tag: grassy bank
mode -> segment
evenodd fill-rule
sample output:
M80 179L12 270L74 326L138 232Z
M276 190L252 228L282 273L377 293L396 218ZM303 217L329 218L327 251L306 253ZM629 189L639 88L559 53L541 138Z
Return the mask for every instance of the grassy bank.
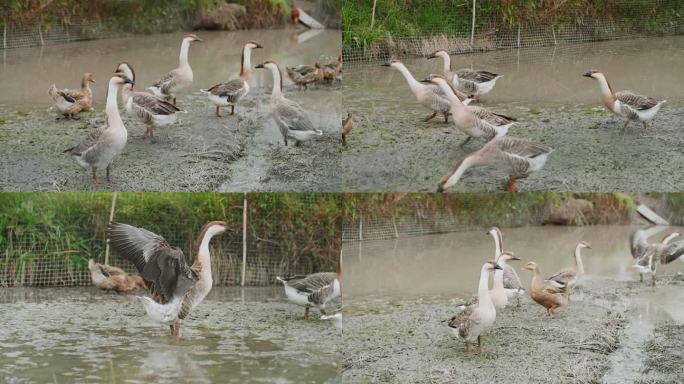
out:
M616 1L582 0L563 1L543 0L532 0L508 1L476 1L476 26L484 26L491 31L515 31L519 26L523 28L535 25L552 23L560 27L582 23L589 19L600 19L609 22L622 22L636 30L656 34L670 30L671 23L681 24L684 16L684 3L675 0L654 2L646 1ZM472 0L345 0L343 6L344 47L367 46L388 36L422 36L437 32L470 32L472 17Z
M112 193L5 193L0 195L0 249L4 250L0 260L0 285L12 285L16 282L29 285L48 285L60 282L64 274L76 276L86 269L88 259L102 260L105 250L106 229L112 205ZM333 270L337 264L340 246L339 225L341 214L338 195L330 194L248 193L247 229L248 275L254 282L267 282L270 275L282 268L295 270ZM114 214L114 220L146 228L165 237L170 244L180 247L189 259L193 259L195 240L202 226L208 221L221 220L228 222L233 230L214 242L215 252L220 255L226 270L226 279L232 279L241 260L242 238L243 194L193 193L119 193L117 199Z

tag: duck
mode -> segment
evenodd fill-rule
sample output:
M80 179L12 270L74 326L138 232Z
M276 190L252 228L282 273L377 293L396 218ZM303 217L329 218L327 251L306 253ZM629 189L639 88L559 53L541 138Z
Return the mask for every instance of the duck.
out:
M302 142L306 141L318 136L322 136L322 131L314 128L313 124L304 111L301 105L284 97L281 72L277 63L273 61L267 61L256 66L256 68L263 69L269 69L273 77L273 87L270 102L271 113L274 120L280 129L286 147L288 144L288 138L294 139L297 147Z
M337 76L342 72L342 55L340 54L336 59L331 61L323 66L324 79L332 83L333 83L337 80Z
M147 125L143 140L150 138L151 142L155 144L154 131L155 127L160 127L172 124L177 121L177 114L180 110L178 107L147 92L136 92L133 88L133 84L125 84L122 88L122 98L124 107L128 114L133 114L137 116ZM129 63L124 62L117 65L117 72L125 73L123 74L135 84L135 72L133 68Z
M674 232L667 235L658 243L653 244L648 242L647 237L647 232L638 228L630 235L630 249L635 263L632 267L638 271L640 275L640 282L643 282L643 278L644 274L651 274L651 284L655 287L657 264L667 264L678 259L684 261L684 241L680 241L670 244L669 241L681 235L680 233Z
M290 277L275 277L279 282L283 283L286 295L289 301L305 308L304 316L304 320L309 320L309 308L316 307L324 313L327 304L337 298L341 297L341 290L340 281L338 273L332 272L320 272L307 275L298 275Z
M127 141L127 131L123 123L118 109L117 96L119 88L125 84L133 84L132 80L126 77L124 73L118 72L111 77L109 81L105 112L105 124L93 131L77 145L64 151L64 153L69 153L78 164L87 169L91 169L93 183L98 184L105 182L97 177L97 169L106 168L106 178L106 182L111 183L110 172L110 166L113 161L123 150Z
M96 83L95 79L92 73L85 73L82 78L81 87L79 90L74 90L66 89L58 90L55 84L52 84L48 90L48 94L51 98L55 107L66 119L74 119L77 114L84 111L91 111L93 99L92 91L90 87L90 83Z
M530 288L528 291L531 298L539 304L545 307L547 311L547 315L551 316L555 314L556 309L567 304L569 300L567 289L558 286L548 281L541 278L538 265L534 262L529 262L521 269L534 272Z
M215 85L206 90L200 90L204 93L207 94L210 102L215 105L215 113L217 117L221 117L220 112L220 107L231 106L231 115L234 115L235 106L239 100L248 94L250 90L250 84L252 68L251 67L251 53L253 49L260 49L264 47L261 44L253 40L247 42L243 48L241 59L241 67L239 76L235 79Z
M513 137L500 137L491 140L480 149L467 155L453 167L450 173L444 176L438 184L437 192L443 192L458 182L469 167L492 166L508 173L509 177L507 188L508 192L517 192L516 179L528 177L531 173L541 170L544 166L549 155L553 152L553 148L547 145Z
M116 292L126 292L142 288L143 289L147 288L142 278L138 275L131 276L122 269L120 268L94 262L91 258L88 263L88 268L90 272L92 281L95 286L103 290L112 290Z
M156 82L152 86L148 88L154 95L168 101L172 99L172 104L176 106L176 93L192 84L193 78L193 72L189 64L188 59L189 48L192 43L204 41L194 34L189 34L184 37L182 41L179 59L179 66L175 69L169 72Z
M495 261L503 268L502 277L503 289L508 300L515 298L517 302L516 307L520 308L520 296L525 293L525 289L520 278L514 268L506 263L511 260L520 260L520 258L515 257L512 252L504 252L503 249L503 238L501 230L497 227L492 227L488 232L493 238L495 243L496 255ZM505 253L509 253L510 257L506 257L499 261L499 256ZM498 270L495 274L495 281L496 281Z
M649 128L652 120L666 100L661 101L629 91L625 91L613 92L612 88L608 82L604 74L597 70L592 70L583 74L583 76L595 79L598 82L604 105L612 112L618 115L621 115L627 118L622 130L626 129L630 121L641 121L644 131Z
M200 304L212 288L213 283L209 243L214 237L230 230L227 223L222 221L212 221L204 224L197 241L195 251L197 256L192 266L188 265L181 249L170 245L163 237L148 230L117 222L110 222L107 230L109 245L126 259L134 264L150 291L152 297L144 296L139 297L148 316L153 320L170 326L171 334L177 338L181 338L181 323L193 309Z
M444 93L437 85L431 84L424 84L416 80L403 63L398 60L392 60L381 65L392 68L400 72L406 80L418 103L432 110L434 112L423 120L427 123L438 114L436 113L441 113L444 117L444 122L448 123L448 116L451 110L451 104ZM457 90L452 90L463 104L468 105L472 100L470 97Z
M454 125L469 137L460 145L465 146L472 138L481 138L486 141L490 141L495 138L505 136L513 125L516 124L516 120L505 115L492 112L484 108L475 106L467 106L462 103L444 77L437 75L432 75L423 81L437 85L449 101L451 105L450 112L453 118Z
M342 142L345 147L348 145L347 138L354 126L353 112L347 112L347 116L346 118L342 120Z
M460 69L454 72L451 68L451 59L448 53L443 50L437 50L428 56L428 60L439 57L443 58L443 69L444 77L449 80L452 86L463 92L474 95L475 101L480 102L480 96L488 93L495 87L497 80L504 76L492 72L481 70L474 70L466 68Z
M589 243L584 241L580 241L575 248L574 254L575 266L573 267L566 268L546 279L548 281L559 288L567 288L568 298L569 298L574 287L578 286L584 274L584 268L581 256L581 249L585 248L592 249Z
M299 88L304 90L308 89L308 85L312 83L318 82L324 79L324 72L319 63L315 63L314 67L307 65L300 65L293 67L286 67L286 71L289 77Z
M454 316L448 321L448 325L456 337L463 339L465 343L466 352L471 353L471 344L477 340L477 353L483 353L483 345L481 339L481 334L485 332L493 326L496 318L496 309L490 295L488 286L489 276L493 271L502 269L495 261L487 261L482 265L479 282L477 299L472 299L466 304L461 312Z

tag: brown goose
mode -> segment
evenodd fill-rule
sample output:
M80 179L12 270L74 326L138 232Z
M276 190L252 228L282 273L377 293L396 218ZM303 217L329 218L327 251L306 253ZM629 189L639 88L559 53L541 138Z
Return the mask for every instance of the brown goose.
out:
M324 71L321 67L319 63L315 63L315 66L304 65L300 65L293 67L286 67L286 71L290 79L300 88L306 90L309 84L314 83L320 81L324 79Z
M234 115L234 110L235 106L240 99L249 93L250 89L249 83L251 78L251 53L253 49L263 48L262 45L255 41L249 41L244 45L241 58L241 67L239 77L235 79L215 85L207 90L202 90L202 92L207 94L211 103L215 105L215 115L220 118L220 107L231 106L231 115Z
M137 92L133 90L133 84L128 84L123 86L122 91L123 100L125 108L128 113L137 115L147 126L143 139L151 138L151 142L157 142L154 138L154 128L174 124L177 120L177 113L181 110L174 105L146 92ZM117 67L117 71L124 73L134 83L135 81L135 72L133 68L130 64L123 62Z
M347 146L347 137L353 129L354 125L353 113L352 112L348 112L346 117L342 122L342 141L344 146Z
M509 177L507 191L516 192L516 179L526 177L530 174L543 168L549 154L554 150L549 146L523 139L508 137L494 138L480 149L468 155L455 165L451 172L442 178L439 183L437 191L442 192L458 182L468 168L482 166L492 166L508 173Z
M64 153L68 153L76 160L78 164L87 169L91 168L93 182L100 185L103 181L97 178L97 169L106 168L106 181L111 183L110 174L110 166L114 159L122 152L127 140L127 132L119 113L117 99L118 88L125 84L132 84L132 81L126 77L124 73L118 72L110 79L105 110L105 124L91 132L86 138L77 145L64 151Z
M194 34L190 34L185 36L182 42L179 59L179 66L165 75L151 86L147 88L156 96L162 98L168 101L171 100L174 105L176 105L176 93L181 90L189 86L193 80L193 73L188 61L188 56L190 44L194 42L202 42L202 40Z
M573 254L575 263L574 267L566 268L548 278L547 281L559 288L566 289L569 298L572 292L572 289L579 284L584 274L584 268L581 253L581 249L586 248L591 249L591 246L586 241L580 241L577 245Z
M597 80L602 96L602 100L605 106L615 114L625 116L627 119L622 129L626 129L630 121L641 121L644 130L650 128L650 122L654 117L666 100L660 101L656 101L655 99L628 91L613 92L613 91L604 74L596 70L592 70L582 75Z
M532 299L539 304L545 307L549 316L554 315L557 308L566 305L569 300L567 289L559 287L548 281L542 279L538 265L534 262L528 262L526 266L521 269L525 270L532 271L533 275L530 288L528 291Z
M195 250L197 255L192 267L187 264L183 253L179 248L173 247L162 237L150 231L126 224L111 222L108 228L108 237L110 245L125 258L134 264L150 290L152 297L140 297L149 317L156 321L170 325L172 336L181 337L181 322L196 306L200 304L212 288L213 281L212 277L209 244L212 238L229 230L226 223L221 221L213 221L205 224L198 238Z
M96 81L91 73L85 73L83 76L80 90L72 90L68 89L58 90L54 84L49 88L48 93L57 109L59 110L61 114L67 118L75 118L75 115L83 111L91 111L93 98L90 83L95 83Z
M118 292L125 292L141 288L146 288L144 281L139 275L130 276L123 269L104 264L97 263L90 259L88 263L88 268L91 274L91 280L95 286L103 290L112 290Z

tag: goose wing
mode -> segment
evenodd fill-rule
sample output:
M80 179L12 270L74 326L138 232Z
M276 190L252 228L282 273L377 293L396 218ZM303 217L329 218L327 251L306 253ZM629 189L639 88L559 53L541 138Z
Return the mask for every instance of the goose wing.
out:
M234 79L229 81L218 84L208 89L207 91L214 95L228 98L229 101L234 102L246 93L245 81L241 79Z
M621 91L615 93L615 97L622 103L634 109L642 111L650 109L656 106L659 103L653 98L637 94L630 91Z
M438 85L432 84L428 84L430 85L426 85L431 93L435 96L447 100L446 96L442 90ZM462 102L469 98L469 96L457 89L453 87L453 85L448 81L449 86L456 96Z
M570 285L575 281L576 277L576 272L571 269L565 269L553 275L546 279L549 283L553 284L556 288L564 288Z
M661 263L666 264L678 259L684 256L684 240L681 240L670 244L665 247L661 253L660 259Z
M98 147L101 139L104 134L107 125L105 125L96 129L92 131L77 145L64 151L64 153L68 153L72 156L81 156L87 160L96 153L98 152Z
M477 116L481 119L486 121L491 124L498 126L506 125L514 122L517 120L502 114L495 113L486 109L482 107L476 106L468 106L467 108Z
M176 74L176 70L172 70L164 76L159 80L153 84L153 87L159 88L163 94L169 94L171 89L175 86L177 78Z
M459 313L451 318L448 322L448 326L451 328L457 329L458 333L461 338L467 338L469 331L477 322L477 310L478 306L477 302L477 298L473 298L467 302L472 304L466 306L464 310Z
M639 258L645 254L646 250L651 246L648 242L644 231L640 229L636 229L630 236L630 248L632 256L635 259Z
M199 278L196 272L189 267L181 250L170 246L164 238L148 230L121 223L111 222L108 227L109 244L125 258L135 265L154 296L159 296L162 304L167 303L173 296L182 297L192 288Z
M135 92L133 96L133 104L147 113L151 115L171 115L181 110L172 104L161 99L151 94L144 92Z
M508 137L497 139L496 143L497 147L503 152L525 158L534 158L544 154L547 154L553 151L553 148L544 144L533 142L523 139Z
M315 131L313 124L304 111L304 109L296 102L287 99L283 99L275 105L273 112L275 117L290 130L305 131Z
M479 71L465 68L455 71L459 78L460 78L478 83L481 83L493 80L500 75L487 71L481 70Z
M519 276L513 267L507 264L506 264L504 268L503 275L503 284L505 289L514 289L518 290L522 289L525 290L521 280Z
M286 282L289 286L294 288L301 292L310 294L320 289L330 285L334 282L336 275L334 272L322 272L306 275L299 275L288 278L281 279Z

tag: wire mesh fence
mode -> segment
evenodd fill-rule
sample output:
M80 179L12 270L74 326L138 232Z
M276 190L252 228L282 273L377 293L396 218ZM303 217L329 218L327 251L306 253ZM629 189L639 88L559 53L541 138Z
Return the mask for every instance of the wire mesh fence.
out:
M85 286L91 284L88 260L120 267L130 273L137 273L133 265L119 256L116 252L106 253L106 228L113 211L113 220L145 228L164 237L171 245L181 248L189 261L194 260L196 239L204 223L215 220L226 221L232 230L217 237L211 242L212 272L215 285L241 285L243 265L245 274L244 285L272 285L278 275L306 274L321 271L334 271L337 266L340 245L338 208L339 196L331 194L278 194L152 193L65 193L53 194L27 193L15 194L2 194L0 247L3 251L0 260L0 286Z
M480 10L485 4L489 9L494 2L478 0L455 1L452 9L467 8L471 11L473 2L476 7L472 20L458 20L456 12L441 14L441 25L418 29L408 27L400 31L386 32L382 36L367 37L363 33L373 34L371 25L343 30L343 61L351 66L355 64L416 56L426 56L441 48L451 54L494 50L498 49L540 47L584 42L684 34L684 3L667 0L629 0L617 1L617 6L631 10L622 16L595 15L591 16L578 15L572 16L558 12L538 20L506 22L500 16ZM389 14L411 12L394 2L387 1L387 8L391 3L391 9L379 9L375 12ZM411 1L405 1L404 7L410 7L414 5ZM513 7L523 8L521 4L513 2ZM417 20L421 11L415 10Z
M22 48L77 41L95 39L111 38L117 36L121 36L122 32L107 28L100 23L83 21L76 23L62 23L50 25L23 25L9 28L6 24L3 29L2 44L2 49L18 48Z

